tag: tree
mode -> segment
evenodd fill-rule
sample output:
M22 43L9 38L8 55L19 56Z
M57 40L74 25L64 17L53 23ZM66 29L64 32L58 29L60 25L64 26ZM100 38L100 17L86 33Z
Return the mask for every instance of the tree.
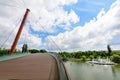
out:
M35 49L30 49L29 52L33 54L35 53L39 53L39 50Z
M27 44L24 44L22 48L22 53L27 52L28 47Z
M116 63L120 63L120 56L115 54L115 55L112 56L112 61Z
M89 60L91 60L95 59L94 58L93 54L92 56L91 54L89 58L91 59Z
M83 55L81 58L82 58L82 61L86 61L87 57L86 59L86 56Z
M41 53L45 53L48 52L44 49L41 49L40 52Z
M9 54L9 50L7 49L4 49L0 50L0 56Z
M112 56L111 55L112 49L111 51L110 45L107 45L108 52L108 56Z

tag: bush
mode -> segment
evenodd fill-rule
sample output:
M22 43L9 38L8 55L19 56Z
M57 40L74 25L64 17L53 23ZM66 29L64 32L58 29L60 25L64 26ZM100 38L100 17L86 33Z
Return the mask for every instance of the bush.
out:
M39 53L39 50L35 49L32 49L28 51L33 54L34 53Z
M114 55L111 57L113 62L118 63L120 63L120 56L118 55Z
M81 57L82 61L86 61L87 57L86 59L86 56L82 55L84 56Z
M9 50L5 49L1 50L0 51L0 56L1 56L9 54Z
M92 55L90 55L89 59L92 60L94 59L94 56Z
M48 52L44 49L41 49L40 52L41 53L45 53Z

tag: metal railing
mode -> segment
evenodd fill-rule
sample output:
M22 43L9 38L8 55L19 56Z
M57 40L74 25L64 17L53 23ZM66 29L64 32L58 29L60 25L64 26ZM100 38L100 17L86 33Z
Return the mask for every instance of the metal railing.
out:
M31 53L19 53L19 54L7 55L0 56L0 61L4 61L17 58L29 55Z
M60 80L71 80L69 75L64 65L62 60L60 58L57 53L50 53L50 55L54 57L57 63L57 65L58 67Z

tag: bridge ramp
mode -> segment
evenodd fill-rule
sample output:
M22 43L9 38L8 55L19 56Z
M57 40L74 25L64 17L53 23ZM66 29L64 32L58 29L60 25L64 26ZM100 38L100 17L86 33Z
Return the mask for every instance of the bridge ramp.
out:
M14 59L6 61L1 61L0 64L0 80L59 80L59 74L57 65L56 61L52 56L45 54L30 54L30 55L19 58Z

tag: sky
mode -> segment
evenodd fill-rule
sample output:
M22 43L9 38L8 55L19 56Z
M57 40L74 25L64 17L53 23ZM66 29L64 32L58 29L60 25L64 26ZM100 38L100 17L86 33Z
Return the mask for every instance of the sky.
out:
M25 12L27 8L30 9L28 16L21 35L18 43L16 48L20 50L23 44L28 44L28 48L31 49L45 49L49 51L74 51L95 50L106 50L108 44L112 46L110 47L115 50L120 50L120 22L120 0L0 0L0 47L3 48L10 48L13 42Z

